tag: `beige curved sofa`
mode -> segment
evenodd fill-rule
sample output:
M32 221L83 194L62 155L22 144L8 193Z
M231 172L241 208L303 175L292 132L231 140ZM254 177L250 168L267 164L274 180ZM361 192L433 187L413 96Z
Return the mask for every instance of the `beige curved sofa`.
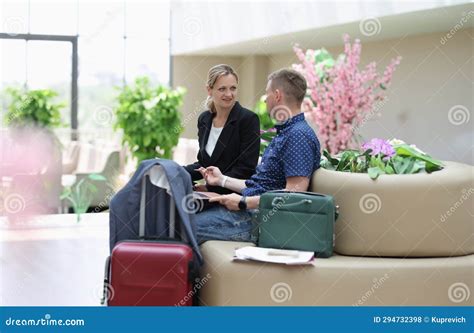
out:
M425 306L434 305L441 306L474 305L473 295L468 295L474 291L473 273L474 255L445 258L390 258L356 257L337 255L324 259L316 259L313 266L285 266L265 263L232 261L234 249L238 247L253 245L248 243L217 241L208 241L200 247L205 260L201 275L206 278L199 295L200 304L212 306L222 305L229 306L251 305L338 306L382 306L386 305L397 306Z
M340 215L335 227L336 239L335 251L341 254L363 256L387 256L422 257L464 255L474 253L473 229L474 225L474 167L456 162L445 162L445 169L429 174L424 173L405 175L383 175L374 181L365 174L357 174L319 169L312 177L312 191L333 195L336 203L339 207Z
M316 259L313 266L285 266L252 262L237 262L232 260L235 247L253 245L249 243L207 241L201 247L205 262L201 274L207 278L200 291L199 299L202 305L334 305L445 306L474 306L474 273L473 200L474 196L473 167L455 162L446 162L446 168L430 175L426 174L381 176L374 182L365 174L338 173L321 169L313 175L311 191L334 195L336 204L340 205L340 216L336 224L336 240L335 255L326 259Z

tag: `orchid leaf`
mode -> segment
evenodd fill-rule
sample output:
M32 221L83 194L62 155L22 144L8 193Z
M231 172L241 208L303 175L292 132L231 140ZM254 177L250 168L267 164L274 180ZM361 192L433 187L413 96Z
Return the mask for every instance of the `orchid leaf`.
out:
M392 166L388 165L384 167L386 168L384 169L386 174L394 174L395 172Z
M260 138L266 141L270 141L276 136L276 132L266 132L262 133L260 137L262 137Z
M332 166L337 166L339 164L339 160L335 158L332 157L329 152L325 149L323 152L324 157L325 156Z
M385 173L383 170L378 167L372 167L368 169L368 174L370 178L374 180L378 178L378 176Z
M427 161L425 163L425 168L426 172L431 173L435 171L437 171L443 169L443 167L439 164L437 164Z
M103 175L94 173L89 175L88 174L88 178L92 180L99 181L106 181L107 179Z
M396 150L397 155L402 156L407 156L414 157L426 162L430 165L426 165L427 168L434 171L439 170L443 168L443 166L442 162L432 158L432 157L426 154L424 154L418 151L414 148L406 144L400 144L402 145L397 145L393 148Z

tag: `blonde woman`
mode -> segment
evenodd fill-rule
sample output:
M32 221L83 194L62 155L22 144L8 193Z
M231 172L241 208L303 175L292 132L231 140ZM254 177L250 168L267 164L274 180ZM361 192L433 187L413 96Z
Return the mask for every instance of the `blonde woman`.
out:
M247 179L254 174L258 160L260 143L260 130L259 119L255 113L241 106L237 100L238 84L238 75L231 66L221 64L211 68L208 73L208 77L206 86L208 94L207 101L207 109L198 117L198 136L199 144L198 161L185 167L191 175L193 182L203 178L202 170L210 166L218 167L225 176L242 179ZM208 191L226 194L232 192L222 186L207 186Z

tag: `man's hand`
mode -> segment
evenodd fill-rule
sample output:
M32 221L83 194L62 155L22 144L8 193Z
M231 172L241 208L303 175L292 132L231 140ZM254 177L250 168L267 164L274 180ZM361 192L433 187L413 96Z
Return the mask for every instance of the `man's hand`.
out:
M218 202L222 205L224 205L227 209L235 211L239 210L239 209L238 205L241 199L241 196L237 194L233 193L231 194L218 196L211 198L210 198L209 202Z

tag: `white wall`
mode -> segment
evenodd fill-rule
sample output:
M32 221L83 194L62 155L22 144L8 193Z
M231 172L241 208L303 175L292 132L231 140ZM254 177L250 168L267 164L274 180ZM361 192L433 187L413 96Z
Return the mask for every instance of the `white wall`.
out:
M244 41L253 40L270 36L279 36L300 31L310 30L356 22L372 17L378 18L466 3L466 1L453 0L435 1L405 1L393 0L371 1L257 1L237 1L177 1L172 3L172 13L171 22L172 54L181 55L224 45L235 44Z

